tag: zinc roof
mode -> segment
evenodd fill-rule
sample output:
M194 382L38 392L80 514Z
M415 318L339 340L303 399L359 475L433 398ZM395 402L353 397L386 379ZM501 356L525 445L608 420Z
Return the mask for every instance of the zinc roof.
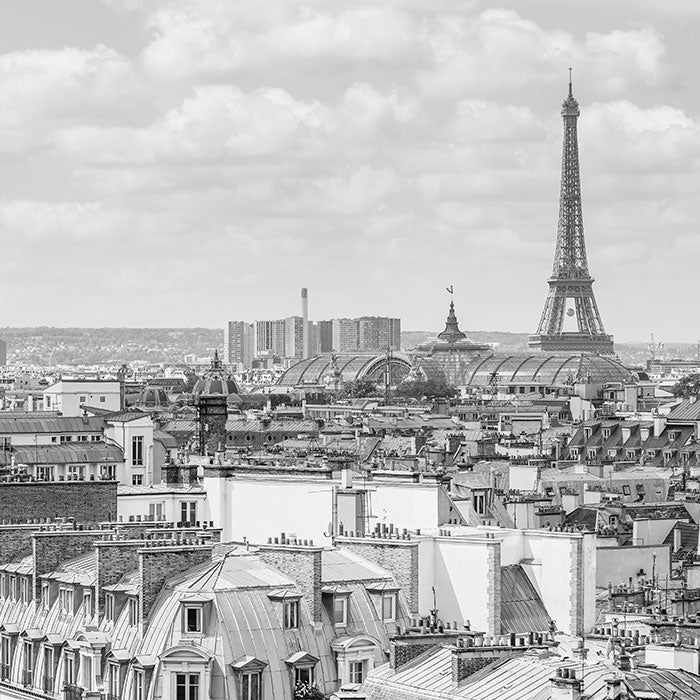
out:
M540 597L523 569L519 564L506 566L501 568L501 631L505 634L512 632L520 633L532 631L540 632L548 630L551 619Z
M668 418L669 421L682 421L686 420L695 421L700 421L700 400L696 400L686 399L669 413Z
M104 420L100 417L68 417L62 416L42 417L38 416L30 418L0 418L0 434L52 433L65 433L101 432L104 426Z
M12 452L0 452L0 464L9 464L13 456L17 464L69 464L103 462L121 462L125 459L120 448L100 442L98 443L79 442L51 445L29 446L14 447Z
M391 575L384 569L351 552L334 549L329 549L322 552L322 583L328 583L354 581L362 581L384 579L390 579Z

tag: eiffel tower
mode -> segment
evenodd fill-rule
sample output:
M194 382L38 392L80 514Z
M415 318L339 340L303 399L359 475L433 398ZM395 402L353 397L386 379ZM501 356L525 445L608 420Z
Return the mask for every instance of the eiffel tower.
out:
M593 280L589 272L584 239L577 132L577 122L580 114L579 105L573 95L571 73L569 68L569 93L562 105L561 113L563 120L563 144L559 214L555 255L552 274L548 281L549 290L536 334L529 337L529 347L543 351L592 352L603 354L613 354L613 338L605 332L592 288Z

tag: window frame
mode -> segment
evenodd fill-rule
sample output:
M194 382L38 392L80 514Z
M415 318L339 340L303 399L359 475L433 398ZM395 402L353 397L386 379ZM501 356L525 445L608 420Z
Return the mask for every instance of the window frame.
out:
M262 700L263 695L263 687L262 670L255 670L253 671L245 671L240 674L240 694L241 700ZM253 677L256 680L257 686L256 690L253 686L252 681Z
M201 692L202 686L200 673L193 673L188 670L186 673L173 672L174 690L174 700L204 700L201 696ZM183 678L184 696L180 698L179 689L181 686L179 678ZM196 682L192 683L193 678L196 678Z
M397 610L397 594L394 592L384 592L381 596L381 616L382 622L395 622L397 618L396 614ZM390 616L386 615L385 603L390 603Z
M348 662L348 677L351 684L361 685L363 682L366 675L366 659L353 659ZM359 681L357 675L358 667L359 665Z
M349 595L345 595L333 594L333 625L339 627L348 627L349 607ZM337 603L341 603L343 613L340 619L338 619L336 607Z
M204 624L203 605L201 604L183 603L182 622L182 633L186 635L195 635L203 633ZM195 621L194 629L190 629L190 622L189 615L191 612L195 613Z
M283 629L288 630L295 629L299 629L300 615L300 602L298 598L293 600L283 600Z

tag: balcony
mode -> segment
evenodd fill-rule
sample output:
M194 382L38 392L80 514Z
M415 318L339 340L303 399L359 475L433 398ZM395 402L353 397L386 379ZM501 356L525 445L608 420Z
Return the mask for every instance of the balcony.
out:
M64 700L82 700L83 694L83 689L79 686L71 684L64 684L63 688L64 696Z
M42 681L42 689L45 694L52 695L54 694L54 677L52 676L44 675Z
M107 693L103 693L101 696L101 700L120 700L120 696L118 695Z
M22 672L22 685L26 687L30 687L33 685L33 681L34 675L32 670L23 669Z

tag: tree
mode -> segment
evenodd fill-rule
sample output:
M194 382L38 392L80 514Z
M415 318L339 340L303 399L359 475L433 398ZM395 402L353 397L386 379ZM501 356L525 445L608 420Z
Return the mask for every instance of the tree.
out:
M687 398L693 396L700 396L700 373L694 373L686 376L679 380L674 386L672 390L674 396L678 397Z
M365 398L379 395L379 391L377 385L373 380L366 378L361 378L356 380L348 382L344 385L340 393L340 398Z
M423 381L406 381L401 384L394 393L398 396L405 398L420 398L424 397L428 399L443 398L449 398L457 395L458 391L455 387L451 386L446 383L433 380L425 380Z

